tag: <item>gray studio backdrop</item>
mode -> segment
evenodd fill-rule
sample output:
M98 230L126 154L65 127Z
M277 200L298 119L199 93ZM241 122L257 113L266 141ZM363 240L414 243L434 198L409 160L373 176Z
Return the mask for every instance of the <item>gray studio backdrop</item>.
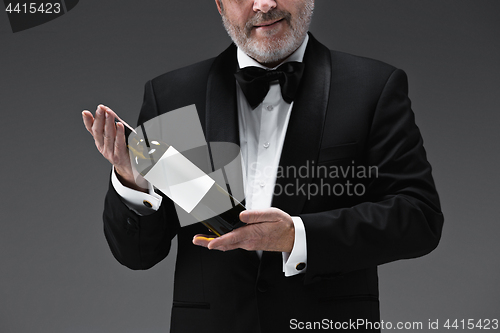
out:
M142 100L144 82L162 73L217 55L229 43L213 1L131 1L83 0L68 14L36 28L12 34L5 13L0 13L0 29L1 193L0 264L0 333L166 332L169 325L175 253L149 271L131 271L114 260L103 237L101 215L111 167L99 154L81 121L81 110L93 110L100 102L109 105L127 121L135 123ZM422 321L425 328L428 320L500 318L500 223L499 185L500 99L500 2L495 0L319 0L311 31L330 48L383 60L405 70L410 79L410 94L440 195L446 220L441 244L432 254L419 259L392 263L380 267L381 310L384 321Z

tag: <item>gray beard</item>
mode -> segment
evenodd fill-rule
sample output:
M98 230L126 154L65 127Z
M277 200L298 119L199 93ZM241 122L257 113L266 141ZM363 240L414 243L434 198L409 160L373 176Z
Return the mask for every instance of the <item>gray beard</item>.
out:
M306 35L310 25L314 8L314 0L307 0L307 1L297 17L292 18L290 13L285 11L275 10L265 13L259 13L248 22L246 24L244 29L232 24L223 13L222 18L225 29L235 44L246 54L260 63L273 63L281 61L285 59L300 47ZM291 28L281 38L271 38L270 40L262 42L250 39L251 29L257 24L268 21L271 21L282 18Z

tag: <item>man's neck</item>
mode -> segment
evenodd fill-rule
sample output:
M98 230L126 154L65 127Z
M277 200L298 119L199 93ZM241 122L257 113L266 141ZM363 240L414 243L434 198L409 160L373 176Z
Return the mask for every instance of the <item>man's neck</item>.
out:
M266 63L260 62L256 59L252 58L256 61L263 66L270 69L276 68L279 65L286 61L290 56L290 55L294 53L298 48L289 54L284 58L274 62Z

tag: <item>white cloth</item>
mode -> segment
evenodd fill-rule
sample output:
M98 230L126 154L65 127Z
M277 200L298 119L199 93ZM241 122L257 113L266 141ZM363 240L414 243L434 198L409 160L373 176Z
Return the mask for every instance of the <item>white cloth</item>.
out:
M274 188L276 181L279 162L293 103L289 104L282 99L279 83L272 83L269 91L264 100L256 109L252 110L237 83L237 97L239 120L240 143L245 191L245 203L247 209L262 209L271 207ZM115 189L129 207L140 215L146 215L160 208L162 197L155 193L151 184L149 190L149 194L133 190L122 185L112 170L112 183ZM295 230L295 236L294 245L291 253L283 253L283 271L287 277L306 272L306 268L300 271L295 268L300 263L307 264L307 248L305 228L303 222L300 217L292 217ZM251 66L266 68L238 49L237 57L240 68ZM302 62L309 38L307 34L305 39L300 47L283 62L295 61ZM144 204L145 200L153 207L147 208ZM259 257L263 251L258 251Z

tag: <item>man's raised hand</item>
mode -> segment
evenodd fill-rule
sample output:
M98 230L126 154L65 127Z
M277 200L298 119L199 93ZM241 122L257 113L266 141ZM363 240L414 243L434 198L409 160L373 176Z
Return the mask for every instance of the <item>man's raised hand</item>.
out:
M140 185L137 184L131 164L126 143L124 125L119 122L115 124L115 119L119 119L117 115L110 108L100 104L97 108L95 118L92 113L86 110L82 112L83 121L86 128L93 137L97 148L102 155L114 166L118 178L123 185L141 191L146 192L147 185L143 179L138 180Z

